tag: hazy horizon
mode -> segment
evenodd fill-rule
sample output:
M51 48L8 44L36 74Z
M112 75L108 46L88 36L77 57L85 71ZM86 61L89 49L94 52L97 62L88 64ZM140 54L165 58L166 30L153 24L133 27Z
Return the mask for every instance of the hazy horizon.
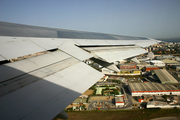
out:
M107 0L90 0L92 1L76 0L77 1L69 0L64 1L62 0L52 0L54 1L40 0L36 1L36 0L27 1L21 0L14 1L0 0L0 21L14 23L54 28L75 30L82 31L104 33L121 35L130 36L149 37L154 38L175 38L180 37L180 23L179 25L180 17L180 0L125 0L115 0L111 1Z

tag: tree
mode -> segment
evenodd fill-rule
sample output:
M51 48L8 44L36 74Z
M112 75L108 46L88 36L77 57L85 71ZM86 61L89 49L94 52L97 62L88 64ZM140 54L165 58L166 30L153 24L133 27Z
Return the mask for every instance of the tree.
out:
M114 89L113 88L113 92L116 96L117 95L119 94L118 90Z
M96 94L96 88L93 93L94 97Z
M83 106L83 109L85 109L86 105L83 104L82 108Z
M104 95L104 93L105 89L102 89L102 95Z
M105 90L109 90L109 86L108 85L105 89Z
M95 83L94 85L90 87L90 89L95 90L96 86Z

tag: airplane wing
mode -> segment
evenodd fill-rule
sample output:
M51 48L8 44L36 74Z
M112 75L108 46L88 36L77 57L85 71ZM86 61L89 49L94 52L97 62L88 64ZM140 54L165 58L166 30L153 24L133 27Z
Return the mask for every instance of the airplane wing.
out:
M60 113L64 115L63 111L65 107L71 103L98 80L103 77L103 74L84 63L85 60L90 59L114 71L119 71L113 63L113 62L132 57L147 52L141 48L147 46L160 42L151 38L130 37L126 41L127 38L123 36L112 35L108 34L98 34L94 33L59 30L50 28L43 28L13 24L0 22L0 88L0 106L1 110L0 115L2 120L7 120L11 119L16 120L28 120L51 119ZM55 35L54 30L57 34Z

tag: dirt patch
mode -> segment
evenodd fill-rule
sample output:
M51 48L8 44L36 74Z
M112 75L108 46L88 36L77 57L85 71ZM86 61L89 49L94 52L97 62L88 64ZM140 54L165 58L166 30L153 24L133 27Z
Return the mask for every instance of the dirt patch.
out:
M78 107L80 107L80 104L71 104L67 106L66 109L69 108L71 108L75 106ZM88 104L83 104L87 107L84 108L86 108L90 105Z
M89 100L110 100L114 98L113 96L91 96Z

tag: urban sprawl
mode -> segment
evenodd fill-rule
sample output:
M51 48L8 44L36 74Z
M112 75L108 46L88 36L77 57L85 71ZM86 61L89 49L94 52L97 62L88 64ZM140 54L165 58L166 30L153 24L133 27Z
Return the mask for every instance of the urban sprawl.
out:
M140 63L136 63L129 60L117 62L116 65L120 70L120 72L115 72L101 66L89 60L85 62L93 67L102 72L105 76L96 83L84 93L80 96L68 106L66 108L67 111L76 110L92 110L125 109L134 109L157 108L176 108L180 107L180 47L180 43L171 43L161 42L161 43L150 46L144 49L148 51L148 54L143 54L136 57L139 62Z

